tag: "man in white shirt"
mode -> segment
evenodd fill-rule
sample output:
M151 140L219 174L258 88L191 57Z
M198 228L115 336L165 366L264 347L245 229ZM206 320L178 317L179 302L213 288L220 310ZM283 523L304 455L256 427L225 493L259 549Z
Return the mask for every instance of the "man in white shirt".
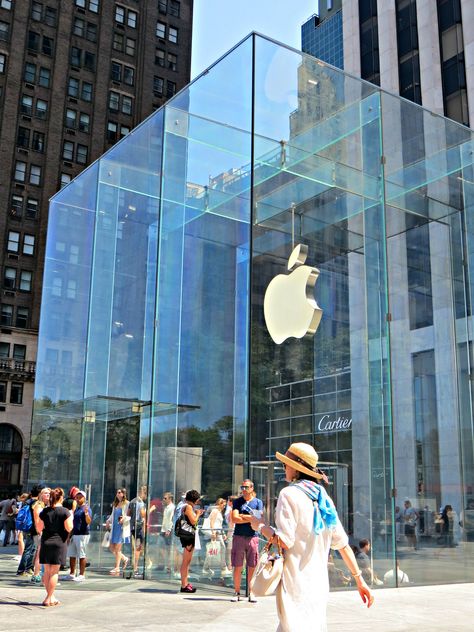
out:
M170 572L170 557L173 529L173 519L175 508L173 493L167 492L162 497L164 509L161 530L160 534L163 545L162 554L162 563L166 571Z

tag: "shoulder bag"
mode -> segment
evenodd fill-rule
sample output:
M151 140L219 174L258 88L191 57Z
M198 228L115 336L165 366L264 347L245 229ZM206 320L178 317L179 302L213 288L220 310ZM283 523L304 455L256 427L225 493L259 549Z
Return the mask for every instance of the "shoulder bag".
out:
M262 551L257 565L254 572L250 586L251 592L257 597L269 596L273 594L277 588L282 578L284 560L279 540L277 540L277 553L271 553L272 543L268 542Z

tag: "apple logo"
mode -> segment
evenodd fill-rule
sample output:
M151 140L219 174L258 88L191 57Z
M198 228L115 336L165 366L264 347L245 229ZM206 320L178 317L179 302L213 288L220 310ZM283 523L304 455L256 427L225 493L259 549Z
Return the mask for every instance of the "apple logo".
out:
M323 311L317 304L314 297L314 288L319 275L319 269L304 265L308 254L308 246L300 244L295 247L288 260L288 270L296 269L288 275L280 274L272 279L267 288L264 299L264 314L266 326L271 337L276 344L280 344L290 337L301 338L307 335L314 335L320 323Z

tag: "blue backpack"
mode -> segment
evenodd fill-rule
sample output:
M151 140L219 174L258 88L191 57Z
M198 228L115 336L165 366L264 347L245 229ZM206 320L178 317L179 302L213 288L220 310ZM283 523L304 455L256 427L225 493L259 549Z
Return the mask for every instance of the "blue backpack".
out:
M24 503L16 516L15 524L16 526L16 530L27 532L31 531L33 524L33 520L31 508L31 502L27 501L29 502Z

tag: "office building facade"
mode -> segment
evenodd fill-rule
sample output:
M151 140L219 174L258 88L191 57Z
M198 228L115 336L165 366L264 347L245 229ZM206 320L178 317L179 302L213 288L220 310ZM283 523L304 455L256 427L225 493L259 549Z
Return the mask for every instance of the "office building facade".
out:
M327 33L336 16L333 12L333 1L321 2L325 8L324 18L311 19L302 26L303 50L378 85L383 89L396 93L435 112L467 125L472 125L474 109L474 38L470 25L474 16L474 9L470 0L396 0L392 3L381 0L342 0L337 22L342 24L342 37L337 29L332 42L327 42ZM334 63L334 44L343 37L342 64Z
M420 584L473 580L473 477L472 310L474 239L473 140L471 130L301 53L252 34L96 162L52 199L48 230L33 423L32 480L84 487L95 511L90 549L95 567L107 571L113 560L99 545L116 487L126 487L131 498L141 486L147 486L148 538L143 570L147 577L169 580L154 564L163 554L163 496L198 488L207 506L234 493L245 476L252 477L273 521L273 508L284 475L274 455L297 440L314 444L343 522L353 543L364 537L372 540L374 565L381 576L399 563L412 582ZM290 284L287 262L295 244L308 246L307 265L320 271L313 295L324 314L315 336L297 337L292 318L285 319L283 341L275 344L264 321L264 304L270 282L276 277ZM299 312L306 308L311 288L301 287ZM72 362L63 367L50 359L68 352ZM405 136L404 120L416 121L411 138ZM278 309L279 315L289 301L283 288ZM230 582L217 568L213 581ZM205 560L195 555L195 571ZM66 291L72 281L78 291Z
M342 0L322 0L319 4L319 13L312 16L301 26L302 44L302 51L312 55L336 67L343 69L344 65L344 51L342 11Z
M71 0L67 2L56 0L0 0L0 162L2 166L0 193L0 246L2 270L0 338L0 494L18 491L27 478L31 419L45 242L50 197L189 81L193 1L189 0L136 1L132 0ZM72 359L67 353L51 360L67 367ZM72 282L65 290L73 295L78 289ZM78 253L70 252L71 262L75 262Z

